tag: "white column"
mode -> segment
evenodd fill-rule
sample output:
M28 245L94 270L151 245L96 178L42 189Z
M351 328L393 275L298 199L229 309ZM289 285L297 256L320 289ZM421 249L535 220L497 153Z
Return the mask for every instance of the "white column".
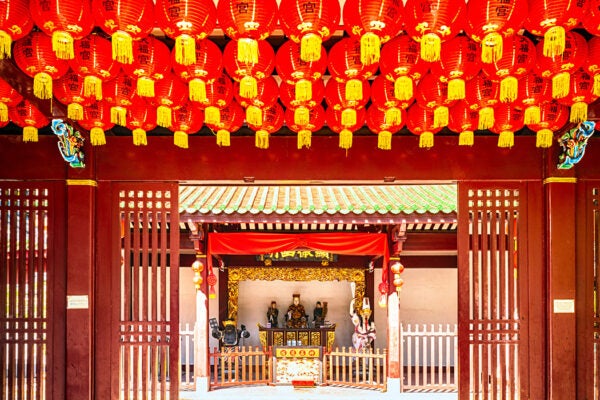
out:
M400 334L399 301L399 297L397 291L388 296L388 344L387 348L388 354L388 393L400 393L400 368L403 368L400 364Z

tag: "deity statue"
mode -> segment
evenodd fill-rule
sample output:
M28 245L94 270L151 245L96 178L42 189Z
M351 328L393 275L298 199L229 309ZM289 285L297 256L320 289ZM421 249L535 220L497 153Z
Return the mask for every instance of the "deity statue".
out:
M267 311L266 316L267 314L267 320L270 325L269 326L273 328L278 327L278 316L279 310L277 309L277 305L275 301L272 301L270 306Z
M293 303L289 307L286 316L285 316L288 329L289 328L307 328L307 316L305 312L304 306L300 304L300 294L293 294Z
M364 350L369 348L376 337L376 330L374 321L369 324L369 320L372 311L370 307L370 303L368 298L364 297L362 307L358 313L354 306L355 304L355 288L354 281L351 285L352 294L353 298L350 304L350 313L352 322L355 328L352 337L352 341L354 348L358 351Z
M317 301L316 304L315 308L313 311L313 322L315 327L320 327L324 325L325 318L327 313L327 302L323 302L323 306L320 301Z

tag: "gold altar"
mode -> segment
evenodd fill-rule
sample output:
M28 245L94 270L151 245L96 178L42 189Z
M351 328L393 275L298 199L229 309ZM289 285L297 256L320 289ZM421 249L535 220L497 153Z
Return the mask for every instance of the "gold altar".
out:
M259 340L264 349L268 349L274 346L320 346L327 351L331 350L335 339L335 324L330 325L317 328L286 328L282 327L274 328L268 328L257 323L259 332Z

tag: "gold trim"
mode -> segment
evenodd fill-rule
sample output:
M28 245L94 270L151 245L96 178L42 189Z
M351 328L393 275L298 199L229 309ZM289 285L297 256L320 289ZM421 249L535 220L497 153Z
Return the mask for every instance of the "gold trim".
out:
M577 178L573 177L550 177L543 180L543 184L554 183L577 183Z
M65 183L69 186L90 186L97 187L98 185L97 181L88 179L67 179Z

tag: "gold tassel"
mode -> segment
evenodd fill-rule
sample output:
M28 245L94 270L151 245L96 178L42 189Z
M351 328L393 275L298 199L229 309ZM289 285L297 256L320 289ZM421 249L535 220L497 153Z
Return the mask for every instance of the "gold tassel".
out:
M435 128L440 127L444 127L448 125L449 113L448 107L444 106L438 106L434 111L434 116L433 127Z
M419 147L422 148L429 148L433 147L434 143L434 135L431 131L427 131L420 134Z
M518 78L511 76L501 79L500 86L500 101L504 103L510 103L514 102L517 98L518 92Z
M162 126L160 127L170 128L172 124L172 111L169 107L161 105L157 109L157 125Z
M348 101L359 101L363 99L363 90L362 81L358 79L351 79L346 82L345 87L345 99Z
M449 80L448 85L448 100L460 100L465 98L465 80L461 79L453 79Z
M44 72L39 72L34 77L34 86L33 90L35 96L41 99L52 99L52 79L50 75Z
M137 95L144 97L155 97L155 81L147 77L139 77L137 80Z
M551 147L553 139L553 132L549 129L542 129L537 132L536 137L536 147L547 148Z
M399 108L395 107L390 107L385 110L385 123L389 125L399 125L402 123L401 116L401 111Z
M481 130L485 130L490 128L495 124L494 109L491 107L485 107L479 110L478 129Z
M384 150L391 150L391 141L392 135L390 131L385 130L378 133L378 148Z
M262 125L263 121L263 113L262 111L259 107L251 105L253 106L249 106L246 110L246 119L249 124L253 125L258 126Z
M570 122L574 123L578 123L586 121L588 117L588 107L587 103L583 102L576 102L571 106L570 115Z
M191 35L183 34L176 37L175 42L175 56L176 62L185 66L193 64L196 62L196 45L195 40Z
M343 129L340 133L339 143L339 147L346 150L350 149L352 146L353 132L347 129Z
M309 148L310 148L311 144L311 140L312 132L309 130L303 129L298 132L297 145L298 149L300 149L304 147Z
M68 118L74 120L78 121L83 119L83 114L84 110L82 105L78 103L69 103L67 107L67 114Z
M229 130L221 129L217 131L217 145L220 146L226 146L226 147L230 146L230 134Z
M594 75L594 77L593 92L594 96L600 96L600 73L598 73ZM1 60L1 56L0 58Z
M539 106L533 105L535 106L530 106L525 109L524 116L524 123L527 125L532 124L536 124L540 123L541 117L541 111Z
M378 62L380 58L380 51L381 41L379 37L375 34L371 32L367 32L361 36L361 60L362 64L366 65L370 65Z
M189 98L191 101L204 102L207 100L206 89L206 83L202 80L197 78L193 78L189 83Z
M308 101L312 99L312 83L310 80L302 79L295 83L295 101Z
M221 122L220 115L220 109L214 106L210 106L205 108L205 123L208 124L216 125L220 123Z
M102 100L102 81L97 76L89 75L84 77L84 96L89 98L90 97L94 97L97 101Z
M552 78L552 96L554 99L563 98L567 96L570 90L570 74L567 72L561 72L557 74Z
M103 129L98 127L93 127L90 132L90 141L93 146L97 146L104 145L106 144L106 140L105 133Z
M258 44L257 40L250 38L239 38L238 41L238 49L237 60L242 63L249 64L253 65L258 63Z
M11 54L12 40L11 36L7 34L4 30L0 30L0 60L7 58L11 58Z
M342 111L341 116L341 122L342 126L346 127L355 125L357 121L356 116L357 118L356 110L351 108L347 108Z
M255 78L251 76L244 76L240 82L240 96L246 98L252 99L256 98L258 90L257 87L257 82Z
M302 126L306 126L310 121L310 110L306 107L302 106L297 108L294 111L294 123L297 125Z
M61 31L57 30L52 33L52 48L56 55L58 59L63 59L70 60L74 58L74 40L71 34L65 31Z
M269 145L269 135L268 131L262 129L255 132L255 145L257 148L264 149L268 149Z
M137 128L132 131L133 139L133 143L136 147L141 145L146 146L147 144L147 136L146 131L140 128Z
M481 58L483 63L493 63L502 58L503 50L503 39L501 34L497 32L491 32L484 36L482 43L482 51Z
M306 62L317 61L320 59L321 53L322 39L320 35L313 33L309 33L301 37L301 60Z
M111 107L111 122L118 125L122 126L126 126L126 121L127 109L123 107L119 106L115 106Z
M395 80L394 85L394 95L398 100L407 101L413 98L413 83L412 79L408 76L401 76Z
M0 122L4 122L8 121L8 107L5 103L1 102L0 103Z
M123 64L131 64L133 61L133 40L130 34L124 31L120 30L112 34L112 58L117 61Z
M544 35L543 55L549 57L553 57L561 55L564 52L566 39L566 35L564 27L560 26L555 26L548 29Z
M421 39L421 46L420 53L422 59L428 62L435 62L440 60L441 44L441 39L437 34L433 33L429 33L424 35Z
M26 142L38 142L38 128L37 128L33 126L27 126L23 128L23 141Z
M499 136L498 141L498 147L505 148L510 148L514 146L514 133L511 131L502 131Z
M183 131L176 131L174 134L174 145L181 148L186 149L190 148L189 147L188 140L188 135Z
M467 130L462 132L459 135L459 146L472 146L474 143L474 132L472 131Z

